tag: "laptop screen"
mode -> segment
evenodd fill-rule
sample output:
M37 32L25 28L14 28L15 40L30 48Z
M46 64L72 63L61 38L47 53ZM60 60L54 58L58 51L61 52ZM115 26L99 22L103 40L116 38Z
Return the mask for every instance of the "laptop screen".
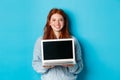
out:
M74 43L73 39L55 39L51 40L42 40L42 45L43 59L46 60L50 60L65 59L72 59L73 57L73 51L74 53L73 46L74 46L73 41Z

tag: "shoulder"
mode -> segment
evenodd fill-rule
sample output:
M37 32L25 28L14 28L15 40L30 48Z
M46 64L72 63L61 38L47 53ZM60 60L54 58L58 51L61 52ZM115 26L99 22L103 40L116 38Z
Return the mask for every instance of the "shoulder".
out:
M71 37L74 39L75 46L80 46L80 44L79 40L74 36Z
M78 39L74 36L70 36L75 40L73 41L78 42Z
M41 44L41 40L44 39L42 37L38 37L35 42L35 45L40 45Z

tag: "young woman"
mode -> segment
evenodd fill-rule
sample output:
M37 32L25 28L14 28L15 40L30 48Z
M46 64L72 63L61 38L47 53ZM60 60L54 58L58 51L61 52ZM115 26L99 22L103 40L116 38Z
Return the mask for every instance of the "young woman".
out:
M78 73L82 71L83 67L83 64L81 54L81 49L79 44L76 38L71 35L68 29L68 22L67 17L63 10L61 9L53 8L49 13L48 15L46 24L44 30L44 35L37 40L35 45L34 50L32 65L35 71L39 73L41 73L41 79L44 80L76 80L77 78ZM61 65L57 66L42 66L41 57L41 50L40 46L42 38L43 39L60 39L63 38L73 38L75 42L75 51L76 59L76 63L75 65L71 64L68 65L66 64Z

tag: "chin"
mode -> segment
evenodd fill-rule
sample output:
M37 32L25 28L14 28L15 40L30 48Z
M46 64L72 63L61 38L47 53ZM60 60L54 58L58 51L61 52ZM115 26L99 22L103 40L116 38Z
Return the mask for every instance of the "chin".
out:
M62 30L60 29L61 30L56 30L56 32L60 32Z

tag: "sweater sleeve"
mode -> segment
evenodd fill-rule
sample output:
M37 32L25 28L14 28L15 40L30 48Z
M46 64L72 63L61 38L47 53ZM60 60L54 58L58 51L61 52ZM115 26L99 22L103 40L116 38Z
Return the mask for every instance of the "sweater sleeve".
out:
M75 55L76 59L76 64L74 66L70 67L68 67L68 69L71 73L76 74L77 74L81 72L83 68L83 64L82 57L81 48L77 39L75 38L74 37L75 43L75 53L76 57Z
M42 66L41 57L41 47L40 46L41 42L41 38L39 38L36 42L34 48L33 55L32 66L36 72L40 73L44 73L47 72L48 69L47 69Z

